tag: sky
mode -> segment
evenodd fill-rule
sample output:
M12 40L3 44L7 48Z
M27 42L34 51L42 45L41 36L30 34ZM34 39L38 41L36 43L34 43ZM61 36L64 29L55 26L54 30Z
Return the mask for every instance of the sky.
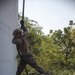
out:
M42 31L46 34L48 34L50 29L54 30L58 30L59 29L63 30L63 28L69 26L69 21L72 20L73 20L74 23L75 21L75 0L25 0L25 16L29 18L30 19L37 21L39 25L43 27ZM23 0L19 0L18 3L18 12L21 13L22 11L22 6Z

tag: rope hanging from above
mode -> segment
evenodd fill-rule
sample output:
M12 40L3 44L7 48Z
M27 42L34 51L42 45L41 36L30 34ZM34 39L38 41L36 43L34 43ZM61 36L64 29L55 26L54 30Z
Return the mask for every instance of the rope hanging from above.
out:
M24 11L25 7L25 0L23 0L23 4L22 15L22 20L20 22L21 26L21 30L22 28L24 32L28 30L27 29L24 24L24 13L25 9Z
M23 4L22 15L22 19L24 22L24 13L25 9L24 11L25 5L25 0L23 0Z

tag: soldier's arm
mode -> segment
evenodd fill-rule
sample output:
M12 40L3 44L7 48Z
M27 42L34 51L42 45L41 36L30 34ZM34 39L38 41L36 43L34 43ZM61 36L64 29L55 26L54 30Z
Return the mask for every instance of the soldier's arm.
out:
M24 32L23 34L24 38L25 38L29 40L31 39L31 37L28 32Z
M14 44L20 45L24 42L22 40L17 38L16 40L15 36L12 40L13 45Z
M26 39L29 35L27 31L25 32L23 32L24 39L25 37Z

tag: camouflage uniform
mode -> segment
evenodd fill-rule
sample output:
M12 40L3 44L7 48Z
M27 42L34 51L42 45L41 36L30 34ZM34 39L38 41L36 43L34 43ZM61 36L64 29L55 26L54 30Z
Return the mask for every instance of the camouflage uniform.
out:
M23 59L20 59L20 62L17 68L17 70L16 75L21 75L22 72L24 68L27 64L29 65L38 71L39 73L44 74L45 72L42 68L38 66L30 51L29 49L28 38L27 34L25 33L26 34L22 34L22 33L19 29L15 29L17 30L14 30L13 34L14 36L12 40L12 43L15 44L16 44L17 50L19 50L21 54L21 58ZM16 38L17 34L21 34L23 36L18 37L17 36Z

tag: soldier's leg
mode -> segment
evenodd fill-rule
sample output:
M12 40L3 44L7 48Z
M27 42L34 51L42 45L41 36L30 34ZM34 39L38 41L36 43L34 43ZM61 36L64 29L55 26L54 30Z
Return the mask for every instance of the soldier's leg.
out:
M44 74L45 72L42 68L35 63L36 64L30 64L30 66L34 68L36 70L41 74Z
M17 68L17 70L16 75L21 75L21 74L24 69L26 65L26 63L24 63L21 59L20 62Z
M37 64L34 58L32 57L34 56L31 56L27 59L29 59L28 64L40 73L43 74L46 72L39 66Z

